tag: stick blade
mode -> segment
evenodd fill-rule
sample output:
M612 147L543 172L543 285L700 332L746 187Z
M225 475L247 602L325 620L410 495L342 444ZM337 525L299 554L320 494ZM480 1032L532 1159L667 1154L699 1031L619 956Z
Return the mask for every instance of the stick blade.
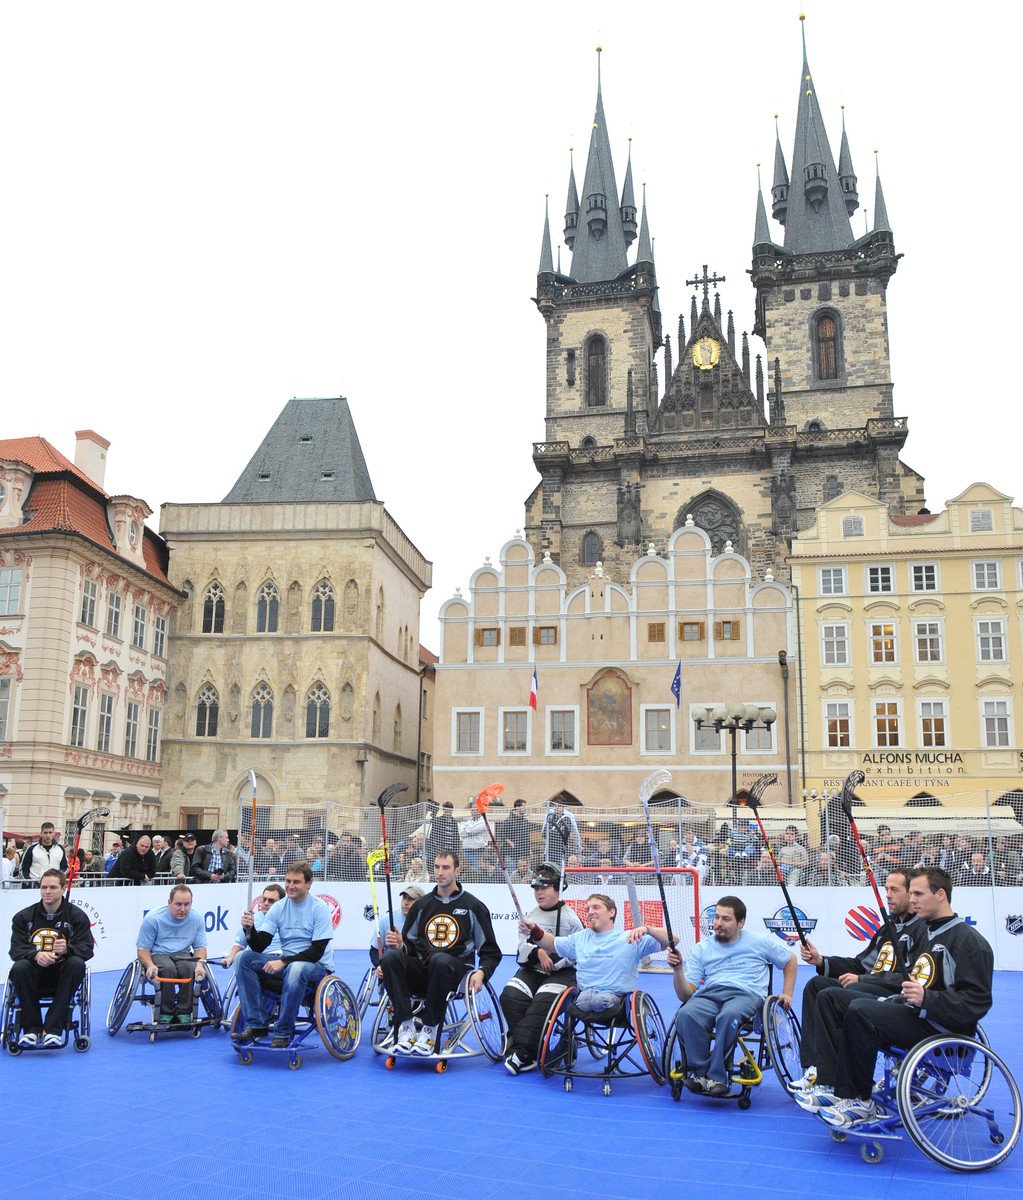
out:
M839 800L841 808L848 818L852 819L852 799L854 790L865 781L865 772L857 769L850 773L844 782Z
M642 782L638 791L639 798L645 806L652 797L657 791L671 783L672 775L670 771L662 768L650 773Z
M257 787L257 783L255 771L252 769L248 769L247 774L249 784L255 794Z
M494 783L484 788L477 796L474 804L475 810L481 814L486 813L492 801L496 799L505 792L505 785L501 783Z
M394 798L396 796L408 790L408 785L405 783L395 783L384 789L379 795L377 799L377 804L381 810L387 807Z

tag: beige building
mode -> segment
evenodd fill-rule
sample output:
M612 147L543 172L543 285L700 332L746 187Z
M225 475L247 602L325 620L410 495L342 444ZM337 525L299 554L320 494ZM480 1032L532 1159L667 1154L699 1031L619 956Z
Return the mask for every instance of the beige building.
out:
M419 607L431 579L431 567L375 496L346 399L291 399L222 504L165 504L160 521L170 550L170 576L186 595L171 637L170 713L164 738L171 820L196 826L238 825L238 795L248 796L247 770L257 773L259 798L275 827L318 824L329 800L346 812L370 804L389 783L407 782L411 801L417 790L420 702Z
M110 807L110 821L93 823L90 839L98 849L111 822L128 821L134 829L158 825L162 780L161 758L169 625L180 596L168 581L166 544L144 524L151 511L143 500L128 495L110 496L102 489L109 442L90 430L78 431L74 464L40 436L0 441L0 807L6 807L6 830L32 834L46 818L62 829L92 806Z
M972 792L980 803L1021 787L1019 688L1023 677L1023 511L986 483L976 483L950 502L942 513L892 517L885 503L850 490L818 510L816 522L794 541L791 559L792 580L798 591L804 666L804 691L800 701L807 786L836 788L854 768L867 773L860 797L881 804L898 804L925 794L965 802Z
M776 710L778 722L737 736L737 776L740 789L764 773L778 773L780 786L768 792L767 802L786 803L785 689L778 651L791 652L794 640L790 591L772 580L756 584L748 561L730 550L715 556L705 531L688 525L674 532L663 556L652 551L636 560L627 580L613 580L597 565L584 585L572 586L549 556L538 563L528 542L518 536L503 547L499 567L488 563L473 574L468 597L456 596L441 608L442 652L436 669L435 798L462 807L467 795L494 781L504 782L510 794L537 805L564 793L591 809L633 804L644 776L663 766L673 772L673 792L697 804L726 803L731 793L730 735L695 724L715 705L735 700ZM679 669L681 702L676 706L671 683ZM534 668L538 684L536 710L529 705Z

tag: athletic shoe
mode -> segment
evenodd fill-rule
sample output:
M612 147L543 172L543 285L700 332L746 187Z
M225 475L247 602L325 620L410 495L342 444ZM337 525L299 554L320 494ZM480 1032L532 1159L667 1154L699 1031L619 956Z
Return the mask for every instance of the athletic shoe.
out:
M60 1034L51 1032L43 1034L42 1045L48 1048L61 1046L63 1039Z
M271 1049L285 1049L290 1046L293 1038L293 1034L281 1034L274 1037L271 1042Z
M790 1082L787 1086L787 1090L791 1093L796 1093L806 1091L810 1091L816 1084L817 1074L817 1070L815 1066L808 1066L801 1077Z
M824 1107L831 1107L837 1099L832 1089L820 1084L799 1092L793 1093L792 1097L799 1107L805 1111L812 1113L816 1113Z
M411 1053L417 1041L417 1032L416 1027L413 1021L407 1021L402 1023L398 1031L397 1039L394 1045L394 1049L401 1053Z
M699 1095L705 1094L706 1090L706 1077L688 1076L684 1079L685 1086L693 1093Z
M504 1061L505 1068L512 1074L516 1075L533 1070L537 1069L538 1065L537 1061L523 1052L515 1051L506 1057Z
M839 1128L848 1128L859 1124L876 1120L883 1116L883 1112L873 1100L861 1100L857 1098L836 1098L831 1104L819 1107L819 1115L829 1124Z
M25 1047L35 1047L38 1043L40 1036L33 1032L23 1032L18 1039L18 1045Z
M191 1014L187 1013L176 1013L174 1019L174 1023L180 1025L190 1025L192 1022Z
M233 1037L234 1044L242 1045L247 1044L263 1037L268 1033L267 1029L262 1027L247 1027Z
M158 1019L158 1024L162 1026L170 1025L174 1019L174 1014L166 1013L160 1013Z
M421 1056L432 1056L435 1052L437 1037L437 1026L428 1026L424 1025L417 1038L410 1053Z
M726 1082L714 1080L707 1077L704 1081L706 1095L713 1097L723 1097L728 1093L729 1087Z

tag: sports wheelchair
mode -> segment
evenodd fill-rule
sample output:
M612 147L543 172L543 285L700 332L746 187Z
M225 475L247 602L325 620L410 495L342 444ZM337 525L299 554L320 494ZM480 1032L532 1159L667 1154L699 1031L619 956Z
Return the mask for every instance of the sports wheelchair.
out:
M563 1075L565 1092L572 1091L574 1078L602 1079L604 1096L611 1095L613 1079L648 1076L659 1086L664 1084L663 1061L666 1037L660 1012L651 997L641 990L628 991L614 1008L595 1013L578 1010L575 1004L580 989L573 987L561 993L548 1015L541 1038L539 1064L544 1077Z
M0 1045L6 1048L9 1054L16 1057L27 1050L38 1050L63 1049L70 1043L76 1052L85 1052L91 1046L91 981L89 969L87 965L83 978L71 999L61 1041L58 1046L44 1046L40 1043L33 1047L18 1044L21 1033L21 1008L14 982L9 977L4 988L2 1004L0 1008ZM40 1008L44 1017L53 997L45 994L40 997Z
M799 1023L793 1012L783 1006L776 995L768 995L762 1007L752 1019L741 1024L729 1067L728 1091L719 1097L707 1096L708 1099L737 1100L739 1110L748 1110L752 1103L752 1090L763 1081L765 1071L776 1063L771 1047L779 1046L778 1059L784 1064L791 1061L781 1057L781 1048L791 1042L794 1032L796 1049L795 1062L798 1067ZM672 1099L681 1100L688 1072L684 1048L673 1019L667 1035L662 1070L671 1090ZM784 1088L794 1076L779 1072L779 1077Z
M160 1002L160 983L185 981L161 976L154 981L149 981L141 962L135 958L124 970L118 981L108 1008L106 1024L108 1035L115 1036L124 1025L125 1033L148 1032L150 1043L155 1042L158 1036L186 1033L198 1039L203 1028L219 1028L223 1014L223 1005L219 989L211 971L207 969L204 979L194 982L191 1020L187 1023L162 1024L158 1021ZM148 1019L123 1024L132 1006L136 1001L146 1008Z
M298 1011L294 1033L287 1048L273 1048L269 1034L241 1045L235 1040L241 1024L241 1006L237 1003L230 1018L229 1029L232 1045L242 1065L251 1065L256 1053L287 1054L289 1070L301 1069L303 1059L300 1051L315 1030L330 1056L339 1061L347 1061L353 1057L359 1044L362 1026L356 999L348 985L335 974L327 974L317 981L316 986L308 991ZM269 977L262 985L268 1004L266 1023L271 1029L277 1018L283 981L278 977Z
M379 1006L385 995L381 981L378 976L376 967L370 965L361 981L356 996L360 1017L365 1021L368 1010L372 1006Z
M415 1060L433 1062L438 1073L445 1073L451 1060L485 1056L495 1064L504 1056L507 1027L497 996L487 981L477 993L469 987L470 971L457 988L448 994L444 1019L439 1028L435 1052L430 1055L415 1055ZM386 1055L385 1066L393 1070L399 1058L414 1057L395 1052L393 1007L382 987L378 992L378 1005L372 1033L372 1047L375 1053ZM421 1025L422 998L413 998L413 1018Z

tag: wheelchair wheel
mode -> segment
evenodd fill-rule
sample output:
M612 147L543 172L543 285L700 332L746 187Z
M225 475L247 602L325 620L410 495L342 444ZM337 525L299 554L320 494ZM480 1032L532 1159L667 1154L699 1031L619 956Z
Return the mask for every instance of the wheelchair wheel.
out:
M384 1052L380 1045L390 1030L393 1017L393 1009L386 995L382 993L380 1002L372 1026L371 1045L375 1052Z
M207 974L197 987L198 998L200 1010L204 1012L208 1018L218 1023L222 1020L224 1012L224 1006L218 986L211 972Z
M572 1059L575 1019L568 1011L578 994L578 988L568 988L560 994L548 1014L541 1039L539 1062L541 1072L546 1078L566 1062L570 1064Z
M365 1020L366 1015L374 996L377 982L376 969L371 966L364 975L360 984L357 995L357 1006L361 1020Z
M232 974L231 978L222 994L221 1004L222 1012L221 1024L226 1028L229 1026L230 1022L229 1018L237 1002L237 978Z
M661 1073L671 1090L672 1098L676 1101L680 1100L685 1090L683 1081L687 1073L687 1066L684 1048L673 1021L667 1033L662 1059Z
M998 1055L980 1041L964 1037L936 1036L917 1045L908 1052L898 1072L896 1095L899 1113L907 1132L923 1153L944 1167L963 1172L976 1172L996 1166L1010 1154L1019 1139L1022 1118L1020 1093L1014 1078Z
M358 1046L361 1034L361 1019L356 998L349 987L337 975L328 975L319 982L313 1002L313 1007L316 1026L325 1047L336 1060L345 1061L353 1057Z
M504 1050L506 1023L496 995L489 983L485 983L478 993L473 992L468 986L468 976L465 985L465 997L466 1005L475 1034L481 1048L490 1061L496 1063L502 1059Z
M763 1007L763 1036L766 1042L770 1064L774 1071L783 1090L788 1094L788 1085L802 1076L803 1070L800 1060L801 1030L799 1022L793 1010L783 1007L776 996L768 996Z
M659 1086L664 1085L663 1058L666 1041L664 1024L656 1004L645 992L637 990L631 994L630 1017L633 1033L637 1041L645 1065L653 1081Z
M21 1048L18 1044L17 1000L12 983L9 978L4 988L2 1008L0 1012L0 1043L13 1057L21 1053Z
M78 1040L89 1042L91 1033L91 973L87 966L79 991L79 1018L77 1030Z
M121 1028L135 998L143 972L141 964L136 958L125 969L116 986L108 1008L106 1024L108 1034L113 1037Z

